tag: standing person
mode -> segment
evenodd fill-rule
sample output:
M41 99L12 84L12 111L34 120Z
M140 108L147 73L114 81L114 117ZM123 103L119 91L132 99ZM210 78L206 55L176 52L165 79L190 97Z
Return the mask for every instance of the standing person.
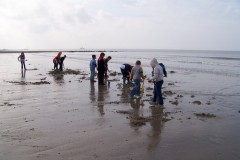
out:
M151 103L151 104L156 105L158 104L160 107L163 107L164 101L163 103L162 91L163 79L164 76L163 69L158 63L157 59L155 58L154 57L150 63L151 67L154 69L153 74L153 76L149 82L154 82L154 94L153 99Z
M104 60L105 53L102 52L99 57L97 63L98 77L98 84L101 85L105 85L104 80L105 67Z
M144 79L145 77L143 75L143 70L141 66L141 61L137 60L135 66L132 68L131 73L130 79L134 81L135 85L135 87L131 90L130 95L131 98L140 98L140 92L141 82L141 78Z
M105 71L105 75L103 75L107 78L108 77L107 72L110 72L108 68L108 62L112 59L111 56L108 56L105 60L104 58Z
M53 59L54 66L54 70L58 70L58 66L61 56L62 52L58 52L57 56Z
M163 69L163 73L164 77L167 77L167 72L164 64L163 63L159 63L159 64L162 68ZM153 77L153 73L154 71L152 71L152 75ZM154 68L152 69L154 70Z
M163 63L159 63L159 64L162 68L163 69L163 73L164 77L167 77L167 72L164 64Z
M92 55L92 60L90 62L90 73L91 71L90 80L92 82L96 82L94 79L95 74L95 70L97 67L96 59L96 55Z
M23 69L23 67L26 71L27 70L25 64L25 56L24 52L21 52L20 56L18 57L18 61L22 62L21 63L21 69Z
M122 66L121 64L120 70L121 68L121 72L123 76L123 84L126 84L126 79L129 84L130 80L130 77L131 69L134 67L128 64L123 64Z
M59 67L60 71L64 71L63 70L64 63L63 63L66 57L66 55L64 55L64 56L60 58L59 62L60 68Z

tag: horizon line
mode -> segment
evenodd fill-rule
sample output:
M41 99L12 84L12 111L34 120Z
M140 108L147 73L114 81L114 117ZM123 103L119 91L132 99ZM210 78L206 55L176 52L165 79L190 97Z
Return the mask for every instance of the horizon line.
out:
M78 49L0 49L0 53L13 53L24 52L28 53L33 52L60 52L58 51L67 52L115 52L132 51L130 52L139 51L144 51L148 50L155 51L190 51L198 51L203 52L207 51L216 52L240 52L240 50L226 50L208 49L210 50L204 49L139 49L127 48L123 49L115 48L104 48L106 49L101 48L97 49L98 48L92 48L84 49L86 48L82 48Z

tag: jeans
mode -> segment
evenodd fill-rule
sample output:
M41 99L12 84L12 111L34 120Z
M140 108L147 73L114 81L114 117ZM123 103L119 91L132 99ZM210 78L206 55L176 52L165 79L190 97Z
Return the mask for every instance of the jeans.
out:
M99 69L98 74L98 82L100 85L104 84L104 71L100 71Z
M59 63L60 67L59 68L60 71L63 71L63 63Z
M162 90L163 80L159 81L154 83L154 93L153 102L157 102L156 101L161 105L163 105L164 104L162 96Z
M54 63L54 70L58 70L58 63Z
M136 79L134 80L135 84L135 87L131 90L130 95L132 97L135 95L139 96L140 95L140 91L141 81L140 79Z
M95 72L95 68L93 69L91 69L91 73L90 78L91 81L94 81Z
M128 84L130 81L129 75L128 77L123 76L123 84L126 84L126 79Z
M21 68L23 69L24 68L26 70L25 62L23 61L21 61Z

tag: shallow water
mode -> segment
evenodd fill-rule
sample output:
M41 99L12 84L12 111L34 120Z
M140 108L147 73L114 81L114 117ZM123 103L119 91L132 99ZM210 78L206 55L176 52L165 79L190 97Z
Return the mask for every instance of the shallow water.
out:
M53 68L52 61L55 53L36 53L26 54L28 69L23 77L20 68L20 64L17 60L18 54L0 54L2 61L0 68L1 101L0 106L0 159L77 159L176 159L180 160L191 159L205 159L236 160L240 159L240 140L238 136L240 129L240 110L239 103L240 93L239 52L208 52L158 51L146 51L106 52L106 56L110 55L114 58L109 62L109 70L120 72L119 68L120 64L125 63L133 64L138 58L142 61L145 74L150 78L151 72L149 62L154 56L165 64L168 71L176 71L172 74L168 73L164 83L164 91L172 91L177 94L165 97L165 110L150 107L148 100L147 94L152 94L151 90L146 90L147 87L154 87L150 83L145 83L145 93L142 100L128 100L129 86L121 86L121 76L112 77L108 79L119 79L106 86L98 86L97 83L92 84L86 79L80 79L85 75L61 75L57 77L47 74ZM89 62L93 53L65 53L67 57L65 64L65 68L78 69L89 74ZM16 85L8 81L38 82L44 78L52 84L46 85ZM132 122L137 118L151 116L155 118L143 125L136 125ZM208 113L215 114L216 118L195 117L194 113ZM170 112L168 117L171 121L163 122L165 112ZM116 113L119 111L129 111L132 115ZM193 104L192 101L201 101L201 105ZM174 105L170 101L178 100L178 105ZM167 85L171 82L175 85Z

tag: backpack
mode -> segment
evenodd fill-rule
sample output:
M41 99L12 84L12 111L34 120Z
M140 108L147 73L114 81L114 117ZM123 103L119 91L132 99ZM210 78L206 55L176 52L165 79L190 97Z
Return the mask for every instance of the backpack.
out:
M167 72L165 66L161 63L158 64L163 68L164 77L167 77Z

